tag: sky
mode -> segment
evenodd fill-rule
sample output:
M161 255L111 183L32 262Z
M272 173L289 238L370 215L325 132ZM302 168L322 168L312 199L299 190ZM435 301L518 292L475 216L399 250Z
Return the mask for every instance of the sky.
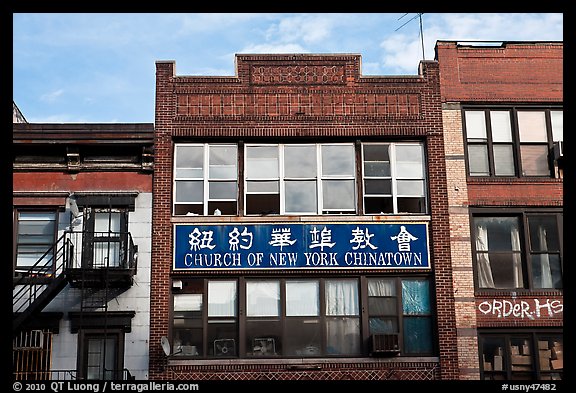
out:
M409 13L134 13L13 13L13 99L29 123L154 123L155 71L156 61L173 60L176 64L176 75L231 76L235 75L234 60L236 54L285 53L344 53L361 55L362 75L417 75L419 62L423 58L433 61L436 40L472 41L563 41L563 13ZM420 34L420 19L422 23L423 41Z

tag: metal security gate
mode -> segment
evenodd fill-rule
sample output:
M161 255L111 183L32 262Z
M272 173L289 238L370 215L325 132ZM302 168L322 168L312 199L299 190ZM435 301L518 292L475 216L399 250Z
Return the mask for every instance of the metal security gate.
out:
M13 338L13 371L15 380L47 380L51 379L50 375L52 344L52 332L45 330L33 330L21 332Z

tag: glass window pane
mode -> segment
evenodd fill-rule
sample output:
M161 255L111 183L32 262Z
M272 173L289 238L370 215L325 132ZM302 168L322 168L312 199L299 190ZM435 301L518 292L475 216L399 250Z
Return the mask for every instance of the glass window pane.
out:
M404 352L408 354L417 353L432 353L432 328L431 319L428 317L404 317L403 336Z
M319 282L310 280L311 281L286 281L286 316L315 316L319 315Z
M550 171L548 163L548 145L521 145L521 151L522 171L524 176L550 176Z
M491 111L490 113L492 132L492 138L493 142L512 142L511 124L510 117L510 112L506 111Z
M518 123L520 139L521 142L546 142L547 138L545 112L541 111L520 111L517 113L518 117Z
M237 193L236 182L215 182L211 181L209 184L209 199L236 199Z
M516 240L514 234L517 234L519 230L519 221L517 217L475 217L474 222L478 232L478 228L484 228L485 233L477 233L477 235L482 241L483 245L482 249L488 251L511 251L513 250L520 251L519 244L516 244Z
M390 163L381 161L382 162L376 161L364 161L364 177L390 177L391 175Z
M357 280L326 280L325 287L326 315L359 315L358 286Z
M399 332L398 327L398 323L396 318L369 318L370 334L393 334Z
M286 213L317 213L317 196L316 181L285 181L285 209Z
M316 157L316 146L305 145L301 146L295 145L286 145L284 148L284 173L286 178L317 178Z
M237 173L236 166L229 165L227 166L210 166L209 171L209 178L212 179L237 179Z
M278 146L246 146L246 179L269 179L278 178L279 174L278 155Z
M563 287L562 280L562 269L559 255L555 254L541 253L543 254L536 254L531 256L532 272L532 279L534 288L551 288L560 289Z
M393 279L368 279L368 296L396 296L396 290L395 283Z
M502 337L483 337L481 341L481 350L483 361L481 365L483 368L484 372L489 372L493 371L500 372L505 370L508 368L507 363L507 358L505 355L506 350L505 339Z
M175 202L203 202L204 195L203 182L201 181L177 181L175 184Z
M398 180L397 183L397 194L400 195L420 196L424 195L424 181L420 180Z
M513 145L493 145L494 154L494 158L495 174L501 176L514 176L515 174L514 162L513 151Z
M377 316L386 315L397 315L397 310L396 297L369 297L368 302L368 310L370 315L379 315Z
M280 214L280 197L278 193L274 194L246 194L246 214L250 215L251 214L265 215L276 214Z
M279 193L279 181L248 181L246 184L247 192L260 193Z
M389 144L363 144L363 155L364 161L372 161L389 162Z
M323 204L323 209L328 210L348 209L353 210L355 209L355 184L354 180L325 180L322 182Z
M360 325L359 318L329 318L326 322L326 355L357 355L361 354Z
M421 145L396 145L396 173L397 177L424 178L424 171L423 148Z
M236 285L236 281L208 281L208 316L236 316L236 302L237 296Z
M19 221L55 221L55 213L53 212L19 212Z
M354 147L351 143L347 145L321 145L322 159L322 176L354 176L355 170L355 156Z
M490 174L489 169L488 156L487 145L472 145L468 144L468 157L470 176L487 176Z
M182 311L186 312L201 311L202 309L202 294L175 294L173 302L174 302L174 312Z
M530 236L530 247L531 251L559 251L559 237L556 216L546 215L537 215L533 216L529 216L528 220Z
M285 331L290 333L284 335L284 352L287 356L310 357L316 357L321 355L321 325L318 318L289 318L286 320Z
M266 318L260 318L252 320L246 320L246 356L275 356L283 354L282 331L282 327L283 323L278 319Z
M200 178L202 175L204 146L177 145L176 148L176 167L177 177L181 176L178 170L180 168L193 168L199 170Z
M246 294L247 298L246 303L248 317L276 316L280 316L280 285L278 281L259 281L255 282L246 282Z
M392 192L391 187L392 182L388 179L367 179L364 181L365 187L365 191L364 191L366 195L391 195Z
M94 219L94 232L114 232L118 233L120 230L120 212L112 212L108 213L100 212L96 212Z
M486 140L487 136L486 130L485 115L484 111L465 111L465 119L467 139L477 139Z
M550 112L551 116L552 132L553 137L553 141L563 141L563 111L552 111Z
M402 280L402 293L403 313L406 315L410 315L429 314L431 310L430 300L429 281L425 280Z
M230 165L232 166L236 166L237 160L237 147L232 145L209 145L209 166L226 166Z

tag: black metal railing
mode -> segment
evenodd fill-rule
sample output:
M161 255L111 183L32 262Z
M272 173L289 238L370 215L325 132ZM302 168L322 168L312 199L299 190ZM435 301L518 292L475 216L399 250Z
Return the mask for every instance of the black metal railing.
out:
M20 313L13 322L15 327L27 317L26 312L30 312L33 302L38 307L43 308L57 293L50 293L51 291L58 292L63 288L67 274L72 271L97 270L105 269L125 271L130 275L135 275L137 266L137 249L129 232L106 232L66 231L32 266L18 267L15 272L13 283L13 313Z

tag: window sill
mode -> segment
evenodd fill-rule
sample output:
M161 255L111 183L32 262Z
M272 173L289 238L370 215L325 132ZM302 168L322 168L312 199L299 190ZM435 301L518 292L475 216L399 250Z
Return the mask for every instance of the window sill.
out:
M219 366L232 365L236 366L241 365L270 364L281 365L285 365L287 369L321 369L323 364L357 364L362 363L366 364L383 363L439 363L439 357L431 356L416 356L412 357L406 356L395 356L393 357L369 357L347 358L280 358L234 359L201 359L197 360L193 359L176 359L172 356L168 361L168 366L181 366L185 365L196 366Z

